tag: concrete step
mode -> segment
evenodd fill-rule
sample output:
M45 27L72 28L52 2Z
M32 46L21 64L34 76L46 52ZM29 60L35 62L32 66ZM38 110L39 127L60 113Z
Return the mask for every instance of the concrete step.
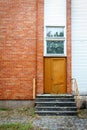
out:
M48 98L49 97L44 98L46 97L41 98L37 97L35 101L38 102L47 101L51 102L49 101L53 101L58 102L56 101L61 102L66 102L75 101L75 99L73 98L61 98L57 97L59 98L54 97L56 98L52 97Z
M77 114L77 112L75 111L35 111L35 113L40 115L41 116L76 116Z
M41 106L51 106L49 107L54 106L55 107L60 106L61 107L62 106L64 107L67 106L65 107L69 106L73 106L71 107L76 106L76 103L74 102L57 102L59 101L51 102L53 101L49 102L43 101L45 102L36 102L36 103L38 107Z
M36 105L35 110L38 111L77 111L77 107L37 107Z
M45 115L50 116L56 116L58 115L61 116L59 115L64 116L76 116L77 114L77 109L75 101L74 96L69 94L60 94L56 95L52 94L45 94L41 95L43 94L39 95L41 94L37 95L35 102L36 103L35 112L35 113L40 115L43 116L47 116Z
M74 96L70 94L39 94L35 97L38 98L69 98L67 99L71 98L74 98Z

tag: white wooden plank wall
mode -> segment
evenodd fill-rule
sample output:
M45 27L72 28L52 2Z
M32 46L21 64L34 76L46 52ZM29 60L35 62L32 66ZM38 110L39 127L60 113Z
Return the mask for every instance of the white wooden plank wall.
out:
M81 94L87 94L87 0L72 0L72 77L77 79L78 84L79 88Z
M66 26L66 0L45 0L44 3L44 18L45 16L44 21L45 19L44 23L45 21L45 26Z

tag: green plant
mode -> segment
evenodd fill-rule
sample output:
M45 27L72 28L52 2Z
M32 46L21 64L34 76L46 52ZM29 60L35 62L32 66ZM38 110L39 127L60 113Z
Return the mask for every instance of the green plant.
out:
M14 123L16 124L4 124L0 125L0 130L31 130L32 128L32 124L30 123L24 124L18 123Z
M35 117L35 112L34 108L30 108L30 115L33 117Z
M0 111L9 111L11 109L7 108L0 108Z
M30 116L34 117L35 116L35 112L34 108L30 108L26 107L27 108L18 109L18 113L28 115L26 116Z

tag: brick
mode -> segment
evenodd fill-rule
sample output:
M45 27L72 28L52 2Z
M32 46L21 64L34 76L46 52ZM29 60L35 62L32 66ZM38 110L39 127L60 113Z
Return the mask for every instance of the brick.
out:
M36 92L42 94L40 93L44 93L44 56L43 58L44 50L44 4L44 0L0 0L0 99L32 99L33 93L33 78L36 78L36 88L37 88ZM66 32L67 38L67 71L67 93L71 93L71 42L71 0L67 0L67 34Z
M0 64L0 99L32 99L33 78L36 77L36 27L37 15L36 0L14 0L16 1L10 0L5 0L7 1L0 0Z

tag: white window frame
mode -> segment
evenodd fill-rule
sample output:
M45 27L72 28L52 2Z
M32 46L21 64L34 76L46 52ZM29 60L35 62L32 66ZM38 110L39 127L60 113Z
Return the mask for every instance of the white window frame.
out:
M50 57L54 57L54 56L58 57L62 57L66 56L66 30L65 26L45 26L44 33L44 56ZM49 40L52 41L56 40L57 41L64 41L64 54L47 54L47 49L46 51L47 45L46 46L47 43L45 42ZM46 35L46 28L48 27L55 27L64 28L64 37L62 38L58 37L60 38L47 38Z

